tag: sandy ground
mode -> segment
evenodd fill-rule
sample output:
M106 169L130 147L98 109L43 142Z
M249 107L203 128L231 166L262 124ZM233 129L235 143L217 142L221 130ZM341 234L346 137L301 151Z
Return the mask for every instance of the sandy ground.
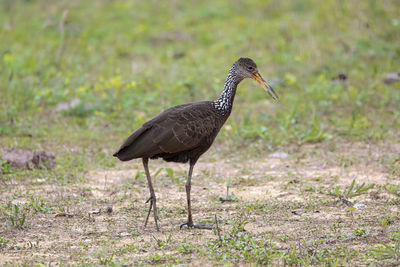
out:
M391 168L400 154L400 144L379 143L311 144L278 151L257 157L235 154L227 155L221 160L221 152L210 151L195 166L192 188L193 214L195 222L213 223L216 214L223 235L231 228L231 222L241 216L246 216L246 231L253 233L270 233L276 237L284 235L290 236L289 241L276 241L280 249L287 249L303 240L308 241L324 239L324 246L328 247L342 244L363 250L371 248L380 241L388 242L390 235L399 224L399 204L389 204L396 197L385 189L387 185L400 186L400 177ZM46 181L32 183L22 179L8 180L2 187L0 198L4 204L13 196L12 203L26 203L34 197L43 199L50 212L28 211L24 229L11 227L6 213L1 215L0 236L10 241L0 249L0 262L5 263L89 263L100 264L112 255L112 260L122 257L126 263L134 263L139 260L145 263L190 263L195 265L210 263L209 257L198 253L183 253L178 249L184 242L204 247L207 241L217 239L216 232L207 230L189 229L179 230L179 225L186 221L186 207L185 178L188 166L183 164L166 163L161 161L150 161L152 175L162 168L171 168L174 172L174 177L170 177L164 169L154 179L160 217L161 232L156 232L152 216L146 229L142 226L149 206L144 203L149 195L146 181L140 160L128 163L121 163L114 169L89 171L85 176L85 182L68 185L60 185ZM360 208L351 209L346 205L340 205L337 198L326 194L337 186L348 187L354 178L357 184L375 184L368 192L351 200L361 204ZM367 238L347 241L340 239L326 240L326 233L338 234L336 227L340 227L340 233L351 233L358 227L367 229L370 233ZM238 202L220 202L217 197L226 195L229 184L229 195L237 196ZM378 218L391 215L392 220L389 225L381 225ZM157 260L152 256L161 252L171 258Z

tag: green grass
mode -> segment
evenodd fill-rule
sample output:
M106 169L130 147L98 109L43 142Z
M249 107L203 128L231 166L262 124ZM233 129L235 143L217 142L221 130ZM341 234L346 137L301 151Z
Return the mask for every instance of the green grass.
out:
M2 1L0 6L1 104L0 112L2 146L38 147L65 144L91 149L102 141L102 148L115 149L123 138L136 127L169 106L191 101L216 98L221 90L229 67L238 57L247 56L255 60L264 76L279 81L274 85L282 100L275 104L254 82L246 81L240 86L232 117L228 122L232 129L221 134L230 138L218 139L218 143L254 142L261 139L264 147L293 143L318 142L339 136L376 140L398 136L391 130L400 126L400 114L396 106L400 99L398 85L386 85L381 82L383 74L399 70L400 50L397 44L400 40L399 7L397 1L371 2L304 1L283 3L275 1L251 1L227 5L222 1L196 3L182 2L173 3L131 1L87 1L78 4L67 1ZM72 109L58 113L54 111L57 104L78 97L83 103ZM331 81L341 71L345 71L349 78L346 85ZM67 11L64 21L61 15Z

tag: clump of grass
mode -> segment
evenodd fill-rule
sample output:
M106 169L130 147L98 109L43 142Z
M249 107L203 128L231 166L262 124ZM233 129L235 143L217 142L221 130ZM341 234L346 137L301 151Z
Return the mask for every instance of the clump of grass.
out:
M9 208L6 212L8 219L11 225L12 226L20 229L24 229L25 227L26 218L26 214L22 207L19 205L10 203L9 206Z
M44 199L39 196L31 196L31 198L26 202L24 206L28 209L30 209L34 211L35 213L38 212L48 214L52 213L52 209L53 208L49 207L49 203Z
M400 263L400 240L399 240L393 244L388 244L383 242L379 242L380 244L377 248L371 249L369 254L374 258L380 262L387 264L393 265L394 266L398 266Z
M1 250L5 250L7 248L9 241L7 238L1 237L0 238L0 248Z
M223 203L224 202L236 202L240 200L235 196L230 194L229 195L229 191L230 185L231 187L234 182L230 179L228 179L226 183L226 194L227 195L223 196L218 195L216 198Z
M336 186L335 189L328 192L328 195L333 196L339 199L340 202L351 206L354 204L348 200L361 195L365 194L371 189L375 186L373 184L365 185L365 182L360 185L356 185L356 183L355 178L350 185L346 188L341 189L340 186Z
M282 251L280 251L272 241L272 237L265 233L253 234L246 231L244 226L249 222L241 216L232 221L232 228L222 237L220 236L216 239L207 242L207 247L211 256L212 256L216 263L222 264L238 262L244 262L262 264L270 264L273 258L277 258L282 255Z

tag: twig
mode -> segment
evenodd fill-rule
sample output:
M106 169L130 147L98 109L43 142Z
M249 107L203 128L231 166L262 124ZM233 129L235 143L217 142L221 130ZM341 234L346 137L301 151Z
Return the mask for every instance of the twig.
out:
M158 239L152 234L153 235L151 235L154 240L156 241L158 246L161 247L161 242L163 242Z
M65 47L65 34L64 29L66 18L68 14L68 9L63 12L59 22L60 40L57 56L57 60L56 65L57 63L57 68L59 68L61 63L62 57L64 53Z
M219 239L220 243L222 243L222 238L220 233L220 229L219 229L217 216L215 213L215 220L217 232Z
M103 189L105 193L107 184L107 177L108 179L107 174L105 174L105 175L104 179L105 177L104 182L104 189Z
M350 201L344 196L343 195L340 199L340 203L341 202L346 205L352 207L354 206L354 203Z

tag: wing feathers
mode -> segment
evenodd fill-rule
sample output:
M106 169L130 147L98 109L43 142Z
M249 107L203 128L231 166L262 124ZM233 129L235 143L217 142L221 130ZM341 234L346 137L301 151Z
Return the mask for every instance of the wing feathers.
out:
M148 157L153 157L163 153L170 153L172 154L190 150L200 146L205 140L212 141L218 131L219 131L221 122L213 111L209 102L199 102L173 107L165 111L146 123L131 134L125 141L115 156L122 160L128 160L133 158Z

